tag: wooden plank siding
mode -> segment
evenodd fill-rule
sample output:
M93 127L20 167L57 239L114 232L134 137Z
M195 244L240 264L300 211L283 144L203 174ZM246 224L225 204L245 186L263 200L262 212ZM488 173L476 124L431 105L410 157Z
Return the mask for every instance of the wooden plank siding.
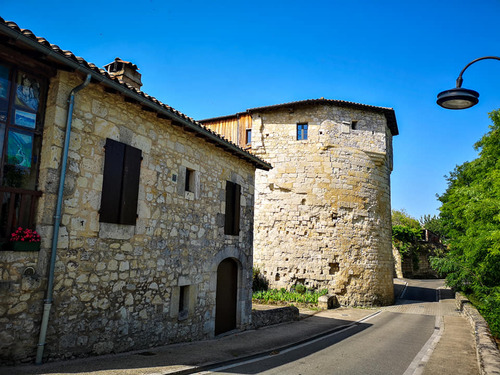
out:
M202 121L202 124L211 130L223 136L230 141L247 150L251 149L251 146L246 144L246 131L252 127L252 119L250 114L243 113L233 116L210 120Z

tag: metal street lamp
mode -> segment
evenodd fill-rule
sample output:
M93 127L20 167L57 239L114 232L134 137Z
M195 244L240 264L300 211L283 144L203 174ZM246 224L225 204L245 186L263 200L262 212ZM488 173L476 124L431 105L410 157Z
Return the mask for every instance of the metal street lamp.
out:
M463 80L462 75L467 68L471 65L478 61L486 59L491 59L500 60L500 57L492 56L486 56L474 60L467 64L460 73L456 81L456 88L448 90L442 92L437 95L437 104L444 108L456 110L469 108L473 106L478 103L479 93L473 90L467 89L461 87Z

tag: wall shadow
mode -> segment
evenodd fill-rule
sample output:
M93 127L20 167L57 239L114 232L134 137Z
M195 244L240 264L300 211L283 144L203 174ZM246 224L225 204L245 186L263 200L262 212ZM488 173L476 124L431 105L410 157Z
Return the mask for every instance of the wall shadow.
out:
M265 327L252 331L246 331L210 340L179 344L174 344L158 348L153 348L132 352L47 363L39 366L27 365L0 367L0 374L7 374L11 375L50 374L62 373L66 374L97 373L108 370L110 374L120 374L122 370L136 370L140 372L167 373L173 370L188 370L182 373L194 373L201 369L190 371L184 366L201 366L208 363L230 362L236 362L249 356L255 358L254 352L264 353L263 356L273 359L279 358L278 363L289 361L292 354L294 359L301 358L340 342L345 339L361 332L372 325L365 323L354 323L350 320L346 320L313 316L301 321ZM306 346L282 355L272 351L298 341L302 338L320 334L324 336L315 344ZM334 336L323 334L336 328L340 330ZM352 328L342 331L342 327L352 325ZM278 366L271 362L265 365L271 367ZM224 371L232 373L231 369Z

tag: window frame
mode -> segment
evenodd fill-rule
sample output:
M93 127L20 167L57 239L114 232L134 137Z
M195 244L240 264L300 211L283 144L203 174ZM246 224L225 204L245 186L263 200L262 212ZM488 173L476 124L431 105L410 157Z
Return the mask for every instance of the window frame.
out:
M4 60L0 58L0 65L4 66L9 70L8 79L8 88L6 94L6 109L7 113L4 121L0 121L0 127L4 126L2 142L0 154L0 186L11 188L16 188L33 191L37 191L42 143L48 83L45 75L39 74L23 67ZM34 168L29 172L34 174L30 178L34 186L15 186L6 183L5 178L6 167L13 165L8 162L8 141L11 131L23 136L31 136L32 140L31 145L31 152L30 165L34 164ZM30 108L26 105L21 105L16 102L17 96L18 78L20 73L30 79L36 80L39 85L39 94L37 108L35 111L35 127L24 126L15 123L15 115L16 109L21 112L25 108L24 112L32 113Z
M6 48L0 52L0 65L5 68L0 83L7 86L0 94L0 130L4 133L0 135L0 201L2 205L0 227L0 242L7 241L13 231L19 226L34 229L36 224L36 208L38 200L42 193L39 189L39 178L45 114L46 110L49 81L52 71L44 66L8 48ZM29 166L17 165L8 161L9 155L9 136L15 132L21 138L26 140L30 137L30 153ZM18 87L25 87L22 82L24 76L32 82L28 90L30 103L19 97ZM24 125L16 122L16 114L22 114L26 116ZM18 168L28 173L22 173L17 184L16 172ZM32 106L35 97L36 109ZM13 172L9 178L9 170Z
M192 169L186 167L185 178L185 192L189 192L194 193L195 191L195 175L196 171Z
M248 145L246 146L251 145L252 131L252 129L251 128L247 128L245 133L246 137L245 140L245 144Z
M226 195L225 210L224 233L226 235L239 236L240 228L241 202L241 185L234 183L230 181L226 181Z
M107 137L105 147L105 157L103 173L103 181L101 199L101 204L99 212L99 222L104 223L130 225L136 225L138 206L138 196L140 181L140 173L142 158L142 151L139 149L121 142L108 138Z
M297 123L296 126L296 139L299 140L307 140L308 138L308 124L307 122L305 123Z

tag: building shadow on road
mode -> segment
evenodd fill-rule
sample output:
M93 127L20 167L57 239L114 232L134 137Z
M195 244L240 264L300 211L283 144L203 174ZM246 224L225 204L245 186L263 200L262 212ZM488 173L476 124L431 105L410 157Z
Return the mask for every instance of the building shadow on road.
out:
M0 367L0 374L18 375L43 374L94 374L117 375L122 374L133 375L154 373L159 374L175 373L179 371L184 374L193 373L206 370L213 367L258 357L281 358L287 358L285 351L289 352L290 346L298 343L303 346L293 354L295 358L301 358L357 334L372 325L367 323L356 323L350 320L313 316L304 320L265 327L256 330L244 331L223 337L210 340L188 343L176 344L134 352L124 353L48 363L39 366L27 365ZM311 346L305 343L313 338L318 341ZM231 369L223 371L233 373Z

